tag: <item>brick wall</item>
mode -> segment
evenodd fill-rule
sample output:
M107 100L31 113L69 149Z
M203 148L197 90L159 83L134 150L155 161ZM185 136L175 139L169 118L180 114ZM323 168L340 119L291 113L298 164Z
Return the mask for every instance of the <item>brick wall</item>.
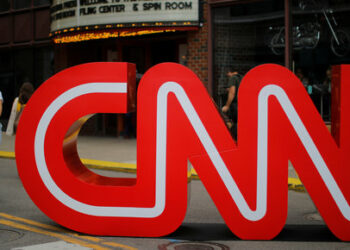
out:
M207 23L208 17L208 4L206 0L203 1L203 26L197 31L192 31L188 32L188 52L187 65L191 70L195 72L202 82L208 87L208 21Z

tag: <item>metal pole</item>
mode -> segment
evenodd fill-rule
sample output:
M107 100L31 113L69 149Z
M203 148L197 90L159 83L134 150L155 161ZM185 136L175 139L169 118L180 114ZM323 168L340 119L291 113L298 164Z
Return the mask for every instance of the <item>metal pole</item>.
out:
M212 5L208 4L207 9L208 7L208 22L207 20L208 26L208 50L207 48L208 54L208 84L207 88L211 96L215 98L213 95L214 95L213 82L213 43L212 16Z
M293 1L289 0L286 0L284 1L285 5L285 52L285 67L291 70L292 70L292 61L293 39L293 27L292 22L291 3Z

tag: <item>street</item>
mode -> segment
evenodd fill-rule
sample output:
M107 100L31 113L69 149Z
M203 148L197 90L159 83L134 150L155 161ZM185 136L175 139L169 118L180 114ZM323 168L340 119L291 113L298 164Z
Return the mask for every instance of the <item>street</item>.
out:
M0 159L0 249L47 249L57 247L57 249L243 249L340 249L350 249L350 244L341 242L335 238L324 224L307 194L301 192L289 191L289 210L286 225L282 232L272 241L243 241L234 236L226 226L210 198L199 180L192 180L191 185L191 199L187 214L181 227L171 235L159 238L104 237L98 237L83 235L63 228L45 215L34 205L24 190L18 176L14 159ZM94 170L103 175L112 176L129 175L135 178L134 174L119 173L105 170Z

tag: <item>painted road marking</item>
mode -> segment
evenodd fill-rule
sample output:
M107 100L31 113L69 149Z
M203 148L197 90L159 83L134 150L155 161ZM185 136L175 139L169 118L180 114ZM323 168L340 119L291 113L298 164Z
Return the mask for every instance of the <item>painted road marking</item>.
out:
M89 236L80 235L77 233L75 233L66 229L50 225L45 224L31 220L19 217L4 213L0 213L0 216L5 218L8 219L17 221L21 222L38 227L61 233L63 233L79 238L95 242L100 242L103 240L98 238Z
M19 217L4 213L0 213L0 224L24 230L41 234L60 239L66 242L98 250L111 249L105 246L109 246L117 247L121 249L136 250L137 248L122 244L114 242L109 242L97 237L87 236L81 235L77 233L58 227L50 225L45 224L31 220ZM89 241L100 244L100 245L94 244L87 241ZM20 224L24 222L26 224Z
M56 241L58 242L53 242L41 244L34 245L22 247L14 248L11 250L45 250L50 249L63 250L93 250L92 248L88 248L73 244L65 242L66 241Z
M29 226L15 222L3 219L0 219L0 224L1 224L15 228L24 230L41 234L52 237L57 238L70 243L75 244L86 247L91 248L98 250L109 250L109 248L106 248L99 245L89 243L72 237L57 233L48 231L41 229Z

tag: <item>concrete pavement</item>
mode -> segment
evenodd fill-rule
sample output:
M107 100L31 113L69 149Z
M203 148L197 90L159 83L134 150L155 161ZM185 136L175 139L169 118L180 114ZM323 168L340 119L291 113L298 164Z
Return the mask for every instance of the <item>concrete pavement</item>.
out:
M122 137L105 137L83 136L78 136L78 152L84 164L88 167L94 169L105 169L126 172L136 172L136 139L125 139ZM13 159L15 156L14 149L15 151L15 136L8 136L3 132L2 139L2 143L0 146L0 157ZM289 164L289 176L288 181L289 189L299 191L304 191L304 188L295 171L291 164ZM192 169L192 178L198 178L197 173Z
M136 171L136 139L127 139L112 137L99 137L79 136L78 141L78 151L83 163L89 167L96 168L120 170ZM15 158L15 136L8 136L3 132L2 138L2 142L0 146L0 157L5 158Z
M63 247L58 249L75 249L79 246L83 249L163 249L277 249L346 249L350 247L349 243L341 242L333 236L322 220L307 193L288 191L288 218L282 231L273 241L248 241L240 240L229 230L201 181L192 181L189 186L190 199L188 205L186 215L181 225L174 233L161 237L152 238L136 237L124 237L110 236L106 237L81 234L62 227L43 214L26 193L18 176L14 160L0 158L0 199L1 203L0 216L0 249L4 250L23 249L51 249L57 246L47 244L50 243L59 244ZM114 174L118 177L132 177L132 174L103 170L95 170L101 174ZM62 241L72 243L70 248L66 248ZM222 248L218 248L219 243Z

